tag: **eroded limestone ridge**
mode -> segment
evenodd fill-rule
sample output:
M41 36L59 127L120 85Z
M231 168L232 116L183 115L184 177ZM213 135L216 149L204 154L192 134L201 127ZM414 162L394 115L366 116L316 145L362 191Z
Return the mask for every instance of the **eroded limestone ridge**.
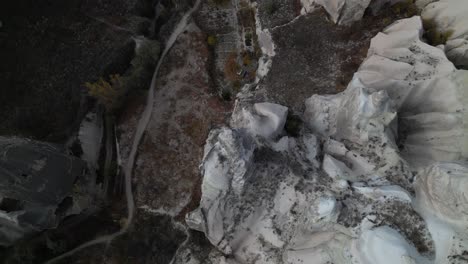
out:
M180 249L175 259L175 263L363 263L367 264L392 263L459 263L467 257L468 199L466 195L468 180L466 117L468 82L468 72L456 69L453 63L448 60L443 50L427 44L421 40L424 33L422 19L416 16L396 22L372 39L367 57L345 91L336 95L315 95L305 101L306 109L301 118L307 124L293 137L284 130L288 108L275 104L238 101L229 127L213 130L207 140L202 166L203 180L200 207L188 215L186 221L191 228L203 232L215 248L201 260L197 245L189 242Z

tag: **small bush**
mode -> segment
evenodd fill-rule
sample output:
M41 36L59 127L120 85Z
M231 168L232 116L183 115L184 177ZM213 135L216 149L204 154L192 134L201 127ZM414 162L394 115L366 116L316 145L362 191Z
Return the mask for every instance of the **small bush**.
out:
M207 43L209 46L213 46L216 45L217 41L217 40L216 36L212 35L209 35L207 39Z
M453 30L449 30L445 32L443 32L439 31L435 22L434 21L425 19L424 21L423 19L423 24L425 31L425 36L429 43L430 44L435 46L439 45L444 44L448 41L453 34Z
M143 39L134 57L131 62L131 68L126 72L124 76L117 75L110 75L108 80L101 78L96 82L92 83L86 82L85 86L88 90L89 95L97 99L98 103L104 106L109 113L115 113L123 105L125 97L130 90L143 89L149 89L151 81L160 53L160 47L159 42L153 40Z
M120 76L116 74L117 75L111 75L109 82L101 78L96 82L92 83L86 82L85 86L88 90L89 95L97 99L99 103L105 106L106 110L111 112L120 106L120 100L123 93L124 92L122 88L122 82Z
M432 44L436 46L441 44L445 44L453 34L453 30L451 30L444 32L440 32L434 31L429 33Z

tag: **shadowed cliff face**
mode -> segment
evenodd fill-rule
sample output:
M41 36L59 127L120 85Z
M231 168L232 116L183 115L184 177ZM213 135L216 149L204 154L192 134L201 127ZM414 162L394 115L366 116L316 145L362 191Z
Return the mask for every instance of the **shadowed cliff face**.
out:
M0 29L0 55L1 59L0 70L0 135L21 135L44 140L63 141L77 126L86 109L86 92L83 83L94 81L100 77L106 77L110 74L121 73L126 70L133 55L134 45L130 35L144 33L143 25L149 22L143 17L136 17L136 1L75 1L59 1L55 0L43 1L21 0L17 1L3 1L0 5L0 18L2 25ZM107 24L116 24L129 31L117 30Z
M191 1L154 0L109 0L61 1L53 0L42 2L20 0L14 3L0 3L0 56L3 60L0 69L0 152L0 218L0 252L1 263L41 263L97 236L116 232L125 218L125 202L118 197L110 197L104 202L101 186L97 185L95 175L87 170L85 162L65 154L65 150L58 145L77 133L81 120L94 103L87 95L84 83L107 77L111 74L127 74L135 65L130 65L135 49L135 37L141 40L143 36L154 41L164 41L167 34L178 21L183 10L190 6ZM156 241L158 251L168 251L167 255L153 254L158 259L168 262L185 236L181 230L174 230L171 217L162 217L153 221L153 216L148 213L148 222L141 213L130 235L136 239L130 243L131 251L139 250L140 237L153 235L158 238L163 231L167 233L167 238ZM129 94L145 94L149 86L142 83ZM161 230L148 235L147 230L152 230L153 225L150 221L161 223ZM124 240L124 245L115 250L121 252L128 243ZM35 139L31 140L13 138L17 136ZM100 251L91 257L101 258ZM204 43L203 34L198 41ZM58 144L41 143L46 141Z
M65 154L62 148L55 145L22 139L0 137L0 220L1 224L0 231L0 245L8 246L24 236L45 229L56 227L59 221L73 211L72 206L78 206L82 202L78 196L74 196L73 190L81 187L86 175L86 164L80 160ZM80 211L75 209L75 214Z
M129 68L134 52L135 45L132 37L137 36L156 37L163 26L173 15L171 11L173 0L77 0L64 1L56 0L38 1L30 0L2 1L0 8L0 135L20 135L48 141L61 142L77 128L90 103L83 83L97 81L100 77L108 78L110 74L122 74ZM177 1L181 4L189 1Z

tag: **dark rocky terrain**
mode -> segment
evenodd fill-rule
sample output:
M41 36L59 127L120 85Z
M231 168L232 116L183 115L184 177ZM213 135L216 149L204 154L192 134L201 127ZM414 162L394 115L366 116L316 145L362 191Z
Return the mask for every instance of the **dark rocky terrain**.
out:
M15 143L8 136L25 137L62 144L76 133L82 119L88 110L95 104L95 100L89 96L84 84L102 78L106 79L111 74L126 74L135 55L135 38L144 37L164 41L174 24L180 17L180 12L172 10L185 10L191 1L148 1L144 0L126 1L36 1L23 0L12 2L1 2L0 7L0 56L2 60L0 67L0 135L7 136L1 150L6 150L6 145ZM94 200L96 209L85 214L68 217L58 227L33 237L28 236L15 246L0 249L1 263L42 263L54 256L79 245L97 236L112 233L119 229L125 211L124 198L120 191L109 197L102 208L99 200ZM149 75L144 72L136 79L128 93L129 98L135 98L146 93L156 62L149 63ZM22 153L31 151L38 156L31 156L31 161L24 160L24 166L33 166L36 159L41 159L39 149L33 147L29 149L21 149ZM62 174L65 180L73 182L73 186L66 185L67 191L83 179L76 179ZM43 175L32 174L33 179L41 180L45 177L52 179L59 174ZM68 150L62 147L64 155L81 153L81 150ZM139 227L150 228L148 221L160 221L150 219ZM46 166L55 167L58 172L60 166L51 162ZM0 166L12 167L6 159ZM10 207L4 198L5 209L17 210ZM167 226L168 219L162 218L163 226ZM116 191L121 183L116 178ZM39 186L31 186L32 191ZM181 234L173 233L181 238Z
M106 78L111 74L123 74L127 69L134 54L134 42L131 37L142 35L155 38L166 20L170 19L171 1L160 1L169 3L167 11L161 10L157 19L155 14L157 1L148 0L108 1L86 0L56 1L58 0L42 1L21 0L11 2L5 1L0 4L0 16L2 23L0 30L0 56L2 60L0 67L0 134L7 135L20 135L53 141L62 141L72 133L88 108L89 102L86 98L85 82L92 82L101 77Z
M22 1L3 2L0 11L3 24L0 39L2 63L0 71L1 115L0 133L7 135L20 135L49 140L58 141L65 139L76 127L86 107L84 83L112 73L124 73L133 55L134 45L130 38L131 32L116 30L97 20L97 18L121 20L129 19L128 7L118 3L114 4L97 1ZM126 0L125 5L131 4Z

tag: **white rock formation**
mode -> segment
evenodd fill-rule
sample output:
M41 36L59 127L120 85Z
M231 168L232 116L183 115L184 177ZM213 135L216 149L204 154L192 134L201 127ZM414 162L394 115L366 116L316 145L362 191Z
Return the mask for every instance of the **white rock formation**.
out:
M468 36L465 36L465 38L460 38L446 41L445 50L448 58L456 65L460 67L468 68L468 39L467 41Z
M100 150L102 144L103 134L103 128L104 124L100 114L96 110L88 113L85 118L80 125L80 129L78 133L78 139L81 145L83 153L81 158L87 162L90 168L94 169L98 169L98 162Z
M314 95L306 101L306 110L303 117L306 124L297 138L288 137L283 130L287 108L269 103L250 105L239 103L230 126L212 131L206 144L202 171L204 177L200 207L186 217L189 226L204 233L211 243L220 252L210 254L206 263L330 263L383 264L406 263L462 263L468 258L468 164L464 163L467 157L466 118L468 72L456 69L441 50L422 42L422 20L417 16L393 24L373 39L366 59L344 93L328 96ZM183 258L175 258L175 263L204 263L187 249Z
M394 264L398 263L405 264L417 264L430 263L430 261L419 254L413 245L409 244L397 231L386 226L378 227L373 229L364 231L356 243L353 248L356 252L358 263L371 263Z
M301 14L303 15L312 12L315 8L315 0L301 0L302 9L301 10Z
M448 38L445 47L445 51L448 57L455 65L463 67L468 67L468 1L462 0L439 0L425 5L421 15L424 20L429 22L436 32L444 35Z
M247 130L253 135L257 135L261 136L265 138L274 138L282 131L285 124L288 111L286 107L280 105L269 103L259 103L254 104L253 109L249 110L245 108L238 112L233 115L232 126L245 128Z
M335 23L342 24L349 24L353 22L361 19L363 15L365 10L370 4L371 0L301 0L303 7L302 13L308 13L313 11L315 6L322 6L327 12L330 16L331 20Z
M356 21L359 21L363 16L365 11L369 6L375 15L386 3L392 5L405 0L301 0L302 7L301 14L309 13L315 10L315 6L322 6L327 12L334 23L342 25L348 25Z
M436 247L436 258L434 263L466 263L468 234L468 196L467 192L468 184L468 164L458 163L436 163L420 171L415 181L416 197L414 205L417 210L425 219L433 237Z
M273 40L270 30L262 27L260 18L259 17L258 6L256 2L251 3L251 7L256 9L255 16L255 27L256 33L258 37L258 43L261 49L262 53L257 70L257 75L255 81L256 84L263 78L267 75L271 68L272 64L272 59L276 54L275 50L276 46Z

